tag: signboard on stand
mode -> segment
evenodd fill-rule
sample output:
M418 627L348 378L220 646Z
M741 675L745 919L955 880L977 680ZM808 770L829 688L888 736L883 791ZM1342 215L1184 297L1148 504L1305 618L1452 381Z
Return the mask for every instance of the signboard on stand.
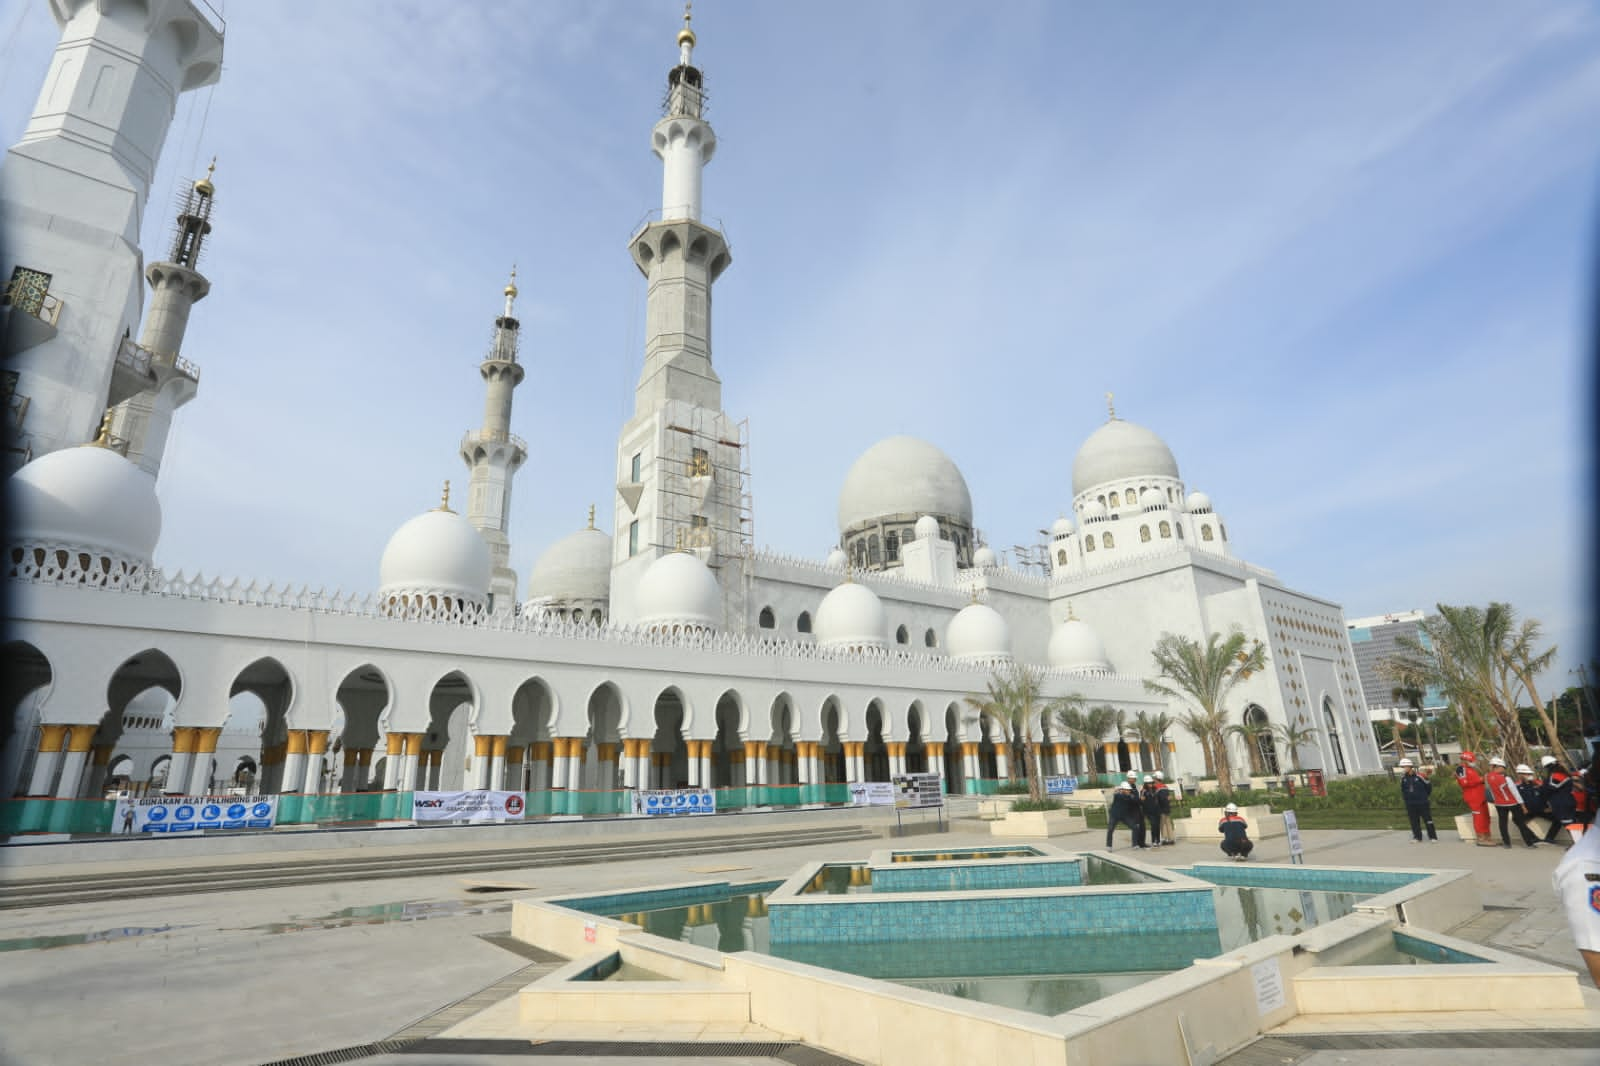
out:
M1284 821L1291 863L1303 864L1303 849L1295 812L1291 810L1283 812Z
M681 789L677 790L646 790L636 791L633 796L633 813L637 815L656 816L707 815L716 813L715 794L709 790L701 789Z
M893 776L891 783L894 794L894 806L899 809L915 809L943 807L944 799L939 775L930 773L913 773Z
M1077 777L1070 775L1044 776L1045 791L1047 795L1067 795L1074 794L1077 790Z
M114 813L112 831L117 834L172 833L208 831L272 829L275 823L278 799L276 795L252 797L216 796L158 796L118 797Z

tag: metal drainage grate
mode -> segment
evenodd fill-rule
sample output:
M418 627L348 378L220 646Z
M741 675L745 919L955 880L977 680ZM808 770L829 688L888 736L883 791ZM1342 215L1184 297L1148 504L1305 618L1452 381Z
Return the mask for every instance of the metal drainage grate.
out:
M736 1058L771 1058L796 1066L859 1066L855 1061L799 1043L789 1042L669 1042L557 1040L534 1043L525 1040L436 1038L420 1040L402 1049L405 1054L462 1055L520 1055L534 1057L615 1058L677 1058L700 1059Z
M411 1041L384 1040L371 1043L277 1060L262 1065L265 1066L337 1066L344 1063L357 1062L363 1059L380 1055L403 1052L411 1046Z

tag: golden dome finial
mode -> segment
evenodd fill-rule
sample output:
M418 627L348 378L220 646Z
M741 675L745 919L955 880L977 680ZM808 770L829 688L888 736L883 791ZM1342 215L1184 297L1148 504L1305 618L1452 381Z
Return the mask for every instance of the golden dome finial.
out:
M454 513L449 505L450 499L450 482L447 478L443 483L441 499L440 505L436 510L448 513Z
M216 159L214 155L208 167L206 177L194 183L193 187L195 192L208 198L213 196L215 191L212 179L216 164Z
M588 524L587 528L591 530L596 529L595 525L596 505L590 504L588 510Z
M1115 413L1114 402L1114 394L1108 390L1105 394L1108 410L1109 420L1116 420L1117 417Z
M104 412L95 438L88 444L91 446L111 449L112 443L111 425L113 417L113 409L108 407Z
M510 279L507 285L503 291L504 295L511 298L515 298L518 294L518 289L516 284L517 268L514 262L510 275Z
M686 44L692 48L696 42L696 37L691 27L692 13L692 0L686 0L683 18L684 26L677 36L676 40L680 47Z

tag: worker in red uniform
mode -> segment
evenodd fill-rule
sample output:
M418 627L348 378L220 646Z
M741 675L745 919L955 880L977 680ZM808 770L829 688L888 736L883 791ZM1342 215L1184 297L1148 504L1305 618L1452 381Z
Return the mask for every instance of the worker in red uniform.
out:
M1486 799L1486 787L1484 779L1475 766L1475 755L1465 750L1460 757L1461 762L1455 770L1465 803L1472 813L1476 844L1480 846L1496 846L1490 834L1490 823Z
M1508 848L1512 847L1507 819L1514 821L1526 847L1533 848L1538 845L1539 839L1528 826L1526 820L1527 810L1521 794L1506 772L1506 764L1502 757L1496 756L1490 760L1490 771L1487 778L1488 794L1497 811L1500 835L1503 847Z

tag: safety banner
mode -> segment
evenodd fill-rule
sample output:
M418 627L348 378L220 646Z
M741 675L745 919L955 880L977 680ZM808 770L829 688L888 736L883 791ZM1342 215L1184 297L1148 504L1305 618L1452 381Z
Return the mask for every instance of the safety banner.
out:
M633 798L633 813L652 816L689 815L715 814L715 796L711 791L702 789L682 789L678 790L644 790L635 792Z
M455 821L470 822L502 822L510 820L524 820L525 800L521 792L479 790L458 792L418 791L413 794L413 820L421 822Z
M876 805L893 806L896 802L895 785L891 782L853 782L847 785L852 805Z
M271 829L275 823L278 796L255 797L153 796L117 798L112 831L117 834L173 833L220 830Z

